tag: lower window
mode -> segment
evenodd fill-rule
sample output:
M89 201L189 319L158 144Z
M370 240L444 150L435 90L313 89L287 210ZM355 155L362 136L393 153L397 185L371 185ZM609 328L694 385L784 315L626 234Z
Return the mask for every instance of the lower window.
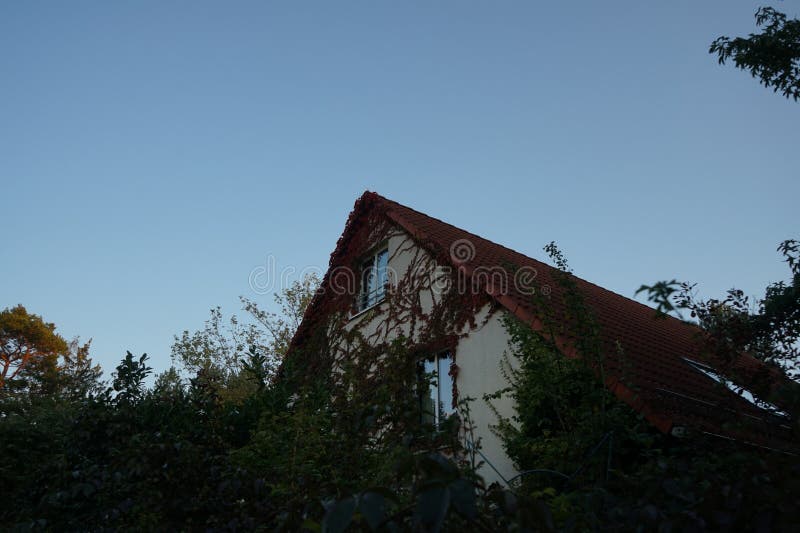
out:
M422 362L420 369L429 380L427 390L421 390L421 410L423 423L438 425L455 411L453 404L453 379L449 372L452 361L452 355L448 352L443 352L430 357Z

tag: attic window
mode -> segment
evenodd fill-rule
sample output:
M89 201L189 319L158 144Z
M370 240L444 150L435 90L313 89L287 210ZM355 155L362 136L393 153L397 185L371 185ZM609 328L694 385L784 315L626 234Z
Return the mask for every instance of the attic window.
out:
M430 379L428 386L421 391L420 398L422 417L422 422L438 426L449 416L455 412L453 405L453 378L450 373L452 358L450 352L442 352L423 360L420 365L420 372Z
M790 417L787 413L781 410L776 406L759 398L749 390L736 384L709 366L687 358L682 359L693 368L698 371L717 382L725 386L725 387L753 405L774 415L782 417Z
M388 280L387 272L388 252L388 248L383 248L370 257L362 264L361 279L361 290L357 304L357 311L362 311L377 304L384 299Z

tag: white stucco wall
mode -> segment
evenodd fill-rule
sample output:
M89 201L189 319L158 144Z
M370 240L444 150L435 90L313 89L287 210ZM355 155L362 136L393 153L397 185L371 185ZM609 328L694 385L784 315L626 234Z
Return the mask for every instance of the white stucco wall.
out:
M427 275L433 276L437 275L435 271L428 272L427 269L434 264L430 254L416 246L407 234L400 230L396 230L379 242L385 242L388 249L388 278L390 286L397 288L399 280L406 278L409 272L424 269ZM369 309L358 313L349 321L346 327L351 329L357 326L365 336L375 336L382 339L381 331L382 323L380 315L387 307L388 303L384 301ZM437 291L422 290L417 292L423 313L430 312L434 301L439 300ZM400 333L412 339L416 337L416 332L411 331L407 324L401 323L399 331L395 332L394 336ZM382 247L376 244L372 251L377 251ZM439 287L434 282L434 288Z
M475 435L486 463L478 470L488 484L509 479L517 473L505 453L501 441L491 430L491 426L497 423L497 417L482 396L507 388L508 384L501 371L501 364L508 347L509 337L501 321L502 310L491 311L489 304L476 315L476 327L459 333L466 334L458 341L454 355L459 371L455 384L459 392L459 398L475 398L470 406ZM430 254L416 246L406 234L398 230L386 238L389 255L389 282L395 288L399 279L403 279L409 270L423 266L430 270L429 275L436 276L436 266ZM388 303L384 302L351 318L345 327L349 329L357 326L366 337L373 337L375 342L387 341L401 333L415 342L418 332L410 330L409 325L401 323L401 328L387 336L382 330L386 329L384 318ZM438 298L437 287L442 287L434 283L433 290L427 289L417 292L423 313L429 312ZM513 416L513 403L507 396L491 401L499 413L506 417ZM514 360L509 360L512 365L516 366Z
M475 398L470 407L476 435L480 440L480 449L485 458L486 463L478 471L488 483L511 479L517 472L512 462L507 456L500 440L491 430L491 426L497 423L497 416L483 398L484 394L490 394L506 388L509 384L501 372L501 364L508 349L509 336L502 323L502 311L496 311L487 318L488 306L478 316L478 326L459 341L456 350L456 362L459 367L459 372L456 384L460 398ZM513 416L513 403L507 394L498 399L492 400L492 404L503 417ZM507 356L507 362L516 368L516 360L511 356Z

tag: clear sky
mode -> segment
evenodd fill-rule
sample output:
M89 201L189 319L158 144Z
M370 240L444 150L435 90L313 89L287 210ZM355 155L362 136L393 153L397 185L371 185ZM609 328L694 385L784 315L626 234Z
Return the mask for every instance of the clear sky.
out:
M706 49L715 36L749 34L758 1L605 2L369 1L156 2L1 2L0 9L0 199L2 222L0 257L0 308L20 303L54 323L65 337L93 338L93 355L109 373L126 351L150 354L156 370L167 368L173 334L202 327L211 306L221 305L226 313L240 312L239 294L269 305L272 297L250 289L249 274L272 257L278 268L324 268L355 200L366 188L534 257L543 258L542 245L557 240L579 276L631 297L640 283L674 278L699 282L703 296L718 296L733 285L758 295L767 283L789 277L775 249L780 240L800 236L800 144L797 133L800 105L773 93L733 66L719 66ZM789 0L776 6L798 17L800 2Z

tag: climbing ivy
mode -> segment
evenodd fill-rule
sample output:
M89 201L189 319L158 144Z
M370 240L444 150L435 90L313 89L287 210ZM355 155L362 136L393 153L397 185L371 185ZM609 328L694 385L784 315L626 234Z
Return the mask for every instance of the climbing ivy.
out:
M598 339L599 329L559 249L552 243L545 248L559 269L553 279L560 286L559 303L533 298L544 326L538 332L509 315L503 319L512 343L501 370L509 379L510 387L485 397L490 402L507 393L514 399L515 414L507 418L499 414L496 430L521 473L512 482L513 492L547 502L556 527L571 530L617 529L698 530L790 530L798 527L798 497L796 492L800 463L794 455L777 453L711 437L697 437L685 441L657 432L628 406L615 399L603 384L605 361ZM556 343L568 336L577 357L567 357ZM613 354L624 361L624 351Z

